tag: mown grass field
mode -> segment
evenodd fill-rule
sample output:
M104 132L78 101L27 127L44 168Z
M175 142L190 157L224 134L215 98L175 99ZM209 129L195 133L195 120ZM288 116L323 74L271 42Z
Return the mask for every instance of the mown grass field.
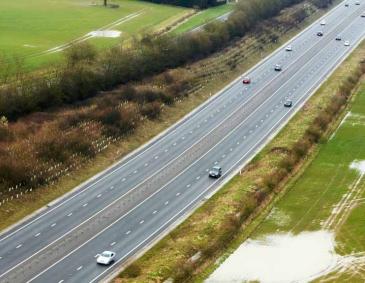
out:
M182 33L193 29L209 22L215 19L220 16L225 14L233 10L234 6L234 4L227 4L219 6L210 8L202 11L196 14L186 21L184 22L175 29L173 31L174 34Z
M38 66L58 58L60 53L31 57L31 56L64 44L83 36L88 33L118 20L127 19L110 29L122 31L121 38L95 38L91 40L98 46L103 47L113 45L124 39L142 32L146 32L163 27L170 22L186 15L192 9L157 4L136 0L115 0L110 3L119 4L120 8L105 8L101 6L102 0L60 0L56 1L46 0L19 0L15 1L0 1L0 9L1 13L0 22L0 56L11 57L15 56L25 58L27 65ZM128 20L127 16L138 13L138 16Z

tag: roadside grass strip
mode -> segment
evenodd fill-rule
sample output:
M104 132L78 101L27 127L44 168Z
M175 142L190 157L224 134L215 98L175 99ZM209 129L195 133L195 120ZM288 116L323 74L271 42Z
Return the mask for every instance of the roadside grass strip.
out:
M274 207L263 222L259 225L250 238L241 245L209 278L206 282L218 282L223 278L228 281L241 280L257 280L261 282L271 282L275 280L279 282L306 282L314 280L318 282L365 282L365 184L364 180L365 170L365 83L363 83L352 104L351 111L347 114L332 138L320 145L318 154L312 162L298 179L288 187L288 192Z

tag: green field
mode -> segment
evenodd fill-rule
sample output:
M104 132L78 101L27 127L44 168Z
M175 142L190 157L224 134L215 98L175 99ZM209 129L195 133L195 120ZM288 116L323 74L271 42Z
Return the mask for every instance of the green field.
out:
M207 23L215 19L220 16L229 12L233 10L234 4L227 4L219 6L210 8L206 10L204 10L198 13L192 17L188 20L184 22L175 29L172 32L176 34L188 31Z
M119 4L119 8L105 8L101 6L102 0L17 0L15 1L0 1L0 54L5 58L17 57L24 58L27 64L34 67L53 60L59 57L59 52L53 53L46 53L49 49L61 46L81 37L92 31L99 30L116 21L120 20L119 24L111 25L106 28L123 32L119 38L95 38L91 39L99 48L119 43L120 41L142 32L147 32L160 28L185 15L192 10L185 8L161 5L135 0L115 0L111 3Z
M349 112L345 117L337 130L325 144L321 145L318 154L314 160L295 183L290 184L289 191L275 206L268 217L263 221L253 235L251 239L262 239L270 235L284 234L289 232L296 236L305 231L329 231L335 235L335 249L336 253L348 259L349 255L354 256L354 263L340 270L333 271L330 275L323 275L317 282L364 282L365 270L365 183L362 175L359 170L351 169L351 164L365 160L365 84L363 84L354 101Z

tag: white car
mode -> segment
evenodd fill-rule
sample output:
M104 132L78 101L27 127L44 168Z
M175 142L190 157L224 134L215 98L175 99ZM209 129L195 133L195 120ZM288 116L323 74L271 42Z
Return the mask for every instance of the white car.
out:
M98 264L107 265L108 265L114 262L115 254L115 252L109 251L104 251L103 253L98 255L96 260Z
M344 44L345 46L349 46L350 44L350 42L349 41L345 41Z
M320 23L320 25L323 25L321 26L326 25L326 21L324 20L323 19Z
M289 45L284 49L287 51L292 51L292 47L293 46Z
M277 71L282 71L282 69L281 65L277 64L274 66L274 70Z

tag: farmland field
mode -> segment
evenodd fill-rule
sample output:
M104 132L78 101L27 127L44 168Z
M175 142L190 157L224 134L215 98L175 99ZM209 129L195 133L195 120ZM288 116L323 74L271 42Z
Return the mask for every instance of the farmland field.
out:
M52 52L53 49L78 39L82 39L87 33L100 29L110 29L122 32L120 37L112 38L90 38L99 47L110 46L138 33L151 31L167 25L172 21L177 20L192 11L190 9L156 4L134 0L115 0L111 3L119 4L119 8L106 8L101 6L102 0L18 0L16 1L0 1L0 56L8 59L14 57L24 58L26 64L32 67L47 63L60 57L59 52Z
M269 214L247 241L242 244L220 267L211 278L216 280L223 276L235 276L232 271L238 262L242 265L240 279L247 280L257 280L261 282L307 282L311 281L320 282L364 282L365 278L365 184L364 180L365 170L365 83L362 84L349 110L332 136L320 147L317 155L300 177L289 184L289 191L274 207Z

